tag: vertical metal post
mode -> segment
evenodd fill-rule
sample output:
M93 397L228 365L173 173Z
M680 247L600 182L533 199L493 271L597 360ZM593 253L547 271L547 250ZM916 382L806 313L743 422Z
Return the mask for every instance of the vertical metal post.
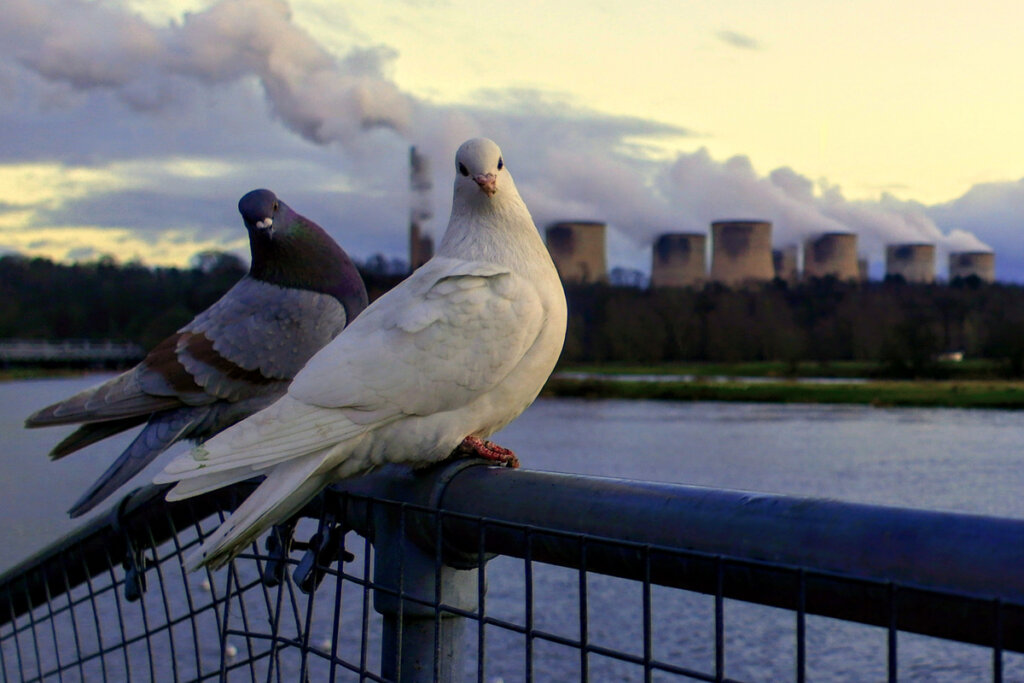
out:
M396 506L377 506L374 516L374 584L374 609L383 616L383 629L381 673L385 679L409 683L432 682L453 683L463 679L466 648L465 636L466 618L436 609L438 603L461 610L474 611L478 604L478 569L460 570L441 564L433 552L427 552L403 533L408 525L400 518L404 514L422 515Z

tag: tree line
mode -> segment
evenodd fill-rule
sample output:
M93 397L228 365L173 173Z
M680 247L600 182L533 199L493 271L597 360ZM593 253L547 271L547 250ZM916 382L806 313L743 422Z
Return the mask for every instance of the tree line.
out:
M807 361L871 361L895 375L931 376L940 371L936 359L946 352L962 351L966 357L995 360L1006 376L1024 376L1024 286L966 279L947 284L915 285L898 281L848 283L828 278L791 285L778 281L751 288L731 289L714 284L692 289L647 289L599 284L566 286L570 317L562 363L628 363L778 361L796 364ZM197 255L192 268L150 268L137 263L120 264L110 257L71 265L14 255L0 257L0 338L69 339L111 339L135 342L148 349L214 302L247 271L243 262L232 254L212 252ZM359 266L372 300L401 280L402 275L372 259Z
M645 289L592 285L567 287L570 315L563 361L573 363L626 363L778 361L795 364L802 362L863 361L878 363L881 375L929 377L942 375L941 356L951 352L962 352L965 357L995 360L1001 375L1019 377L1024 375L1024 286L981 282L974 277L948 284L908 284L897 278L879 282L847 283L829 277L791 285L779 280L756 287L732 289L712 284L694 289Z
M205 252L194 257L192 268L147 267L138 263L121 264L111 257L68 265L41 258L7 255L0 257L0 339L80 339L129 341L149 349L217 300L247 272L247 266L236 255L219 252ZM390 272L362 271L368 290L374 298L402 279Z

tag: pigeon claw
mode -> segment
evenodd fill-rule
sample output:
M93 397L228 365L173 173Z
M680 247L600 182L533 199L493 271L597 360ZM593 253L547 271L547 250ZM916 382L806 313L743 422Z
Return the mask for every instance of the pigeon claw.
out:
M456 454L464 456L474 456L493 461L499 464L512 468L518 468L520 464L513 451L493 443L473 436L467 436L456 449Z

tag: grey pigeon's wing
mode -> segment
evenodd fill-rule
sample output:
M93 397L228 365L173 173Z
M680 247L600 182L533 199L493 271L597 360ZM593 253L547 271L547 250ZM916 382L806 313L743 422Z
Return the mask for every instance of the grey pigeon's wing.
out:
M176 345L176 358L197 385L210 395L227 400L236 400L265 391L283 391L284 386L302 367L309 357L332 339L344 328L347 321L344 307L332 296L306 290L286 288L245 277L217 302L181 330Z
M466 405L505 378L529 350L544 325L544 310L533 284L504 268L493 264L435 258L361 314L340 336L316 355L294 379L288 394L301 401L323 407L352 408L345 415L360 424L386 419L397 414L424 415L446 411Z
M238 401L256 394L280 393L309 356L335 336L346 325L345 309L333 297L308 291L287 289L245 277L217 302L176 333L159 343L138 366L104 383L36 412L26 420L27 427L106 421L122 421L180 407L206 405L218 400Z
M153 413L141 433L69 511L73 517L84 514L103 501L173 443L184 438L204 439L266 404L269 399L284 392L289 380L311 354L335 336L345 324L345 310L333 297L301 290L288 289L245 278L202 314L154 349L134 373L139 395L175 401L172 405ZM88 425L79 430L69 447L83 445L96 439ZM115 423L128 425L128 417Z
M140 471L160 453L187 434L205 415L207 408L195 408L187 406L173 411L165 411L154 415L133 441L117 459L78 500L69 510L70 517L77 517L88 512L104 500Z

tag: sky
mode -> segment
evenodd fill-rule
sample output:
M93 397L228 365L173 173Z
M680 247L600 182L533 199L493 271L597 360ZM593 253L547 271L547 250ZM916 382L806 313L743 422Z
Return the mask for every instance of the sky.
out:
M681 3L658 0L527 2L396 0L5 0L0 6L0 251L74 261L109 255L150 265L187 265L197 252L210 249L248 253L236 201L248 190L267 186L297 211L324 226L354 258L407 257L409 147L414 144L431 161L430 230L439 238L449 213L454 151L467 138L482 135L495 139L538 226L575 218L609 223L609 264L649 271L651 242L660 232L707 232L710 221L733 218L771 219L777 247L827 231L853 231L874 275L881 276L888 242L936 242L943 276L948 251L995 250L997 278L1024 283L1024 134L1024 90L1018 86L1024 39L1017 3L996 1L922 3L888 0Z

